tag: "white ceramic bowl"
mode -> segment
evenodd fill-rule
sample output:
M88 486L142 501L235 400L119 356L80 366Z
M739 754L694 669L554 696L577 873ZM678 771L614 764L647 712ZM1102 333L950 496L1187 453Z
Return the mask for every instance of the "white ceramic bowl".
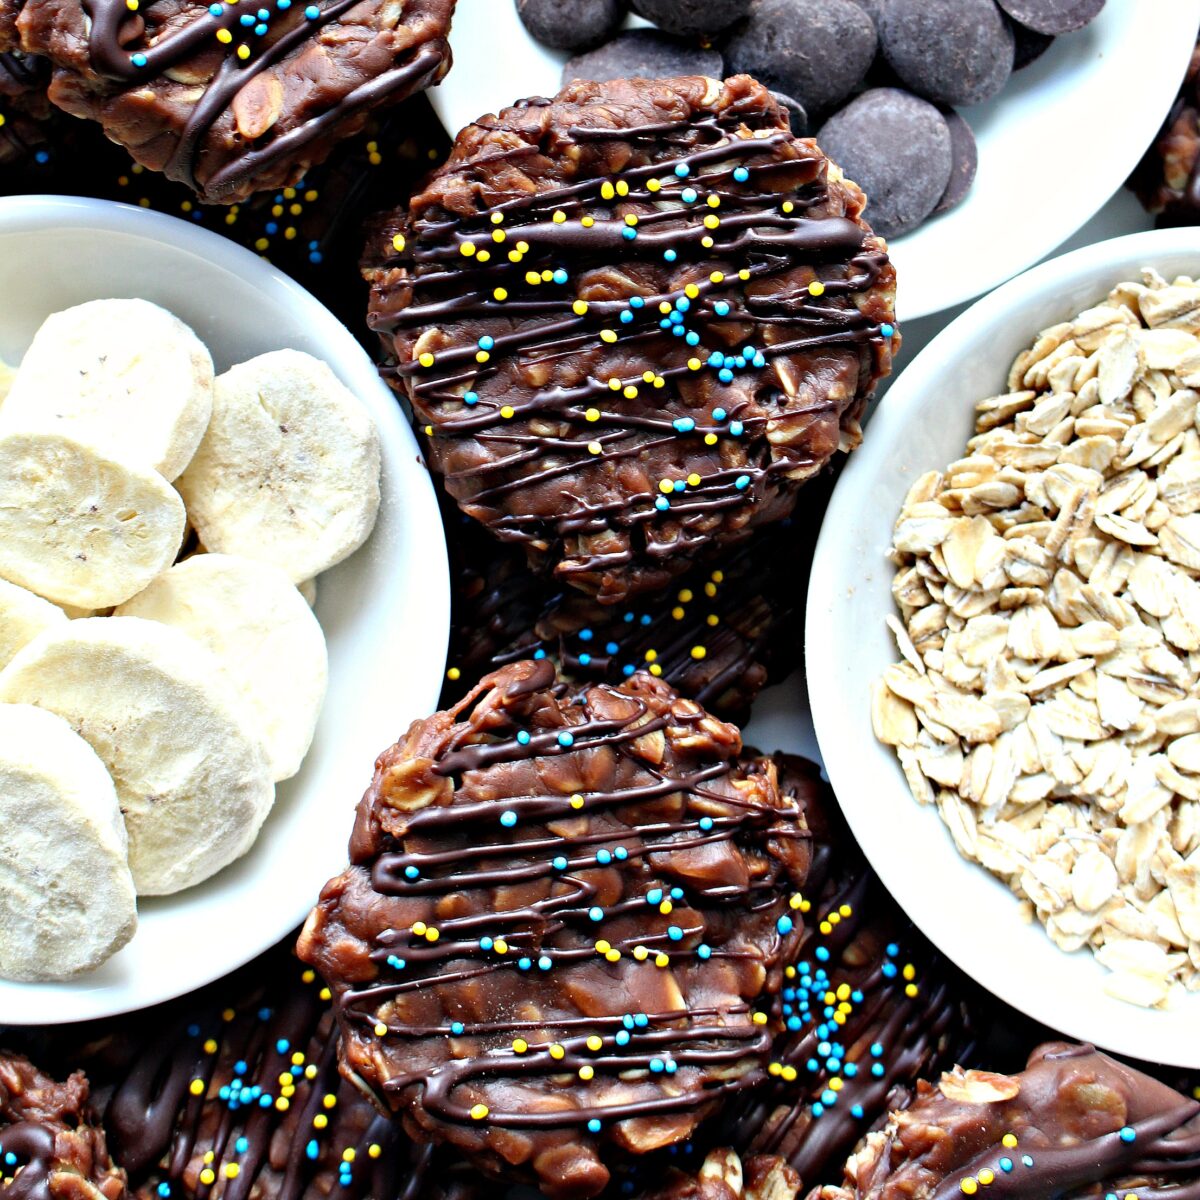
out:
M1200 273L1200 229L1150 232L1099 243L1041 265L970 307L904 368L868 425L863 447L852 456L832 498L818 543L808 597L806 632L807 676L821 754L840 803L874 869L914 922L960 968L1006 1002L1068 1035L1142 1059L1200 1068L1200 995L1191 995L1176 1011L1146 1011L1105 995L1102 969L1087 950L1067 955L1051 942L1040 925L1021 922L1013 894L982 868L961 858L936 811L914 803L892 750L875 742L869 714L869 686L898 655L884 620L894 609L889 587L894 571L885 559L896 515L915 476L960 458L973 427L975 401L1003 391L1010 362L1040 330L1100 300L1112 286L1150 264L1167 276Z
M355 805L371 778L374 758L416 718L435 708L444 664L449 618L448 570L441 522L427 472L400 408L351 333L313 297L268 263L216 234L142 209L97 201L38 196L0 200L0 358L15 362L49 313L101 297L142 297L177 313L211 349L218 371L265 351L291 346L323 359L366 406L381 434L383 466L382 503L376 528L365 547L319 579L316 610L329 643L329 689L313 745L299 775L279 786L276 803L252 852L205 883L171 897L142 900L138 933L129 945L100 969L71 982L51 985L0 983L0 1023L57 1023L134 1010L181 994L235 969L300 924L325 881L343 867Z
M1087 221L1121 185L1162 123L1183 76L1200 22L1200 0L1111 0L1088 29L1059 39L1039 61L1014 75L998 98L963 111L979 140L980 170L970 195L957 209L894 241L892 251L899 275L898 308L903 321L942 311L982 293L1049 254ZM449 133L522 97L557 93L565 54L542 47L527 33L516 14L514 0L459 0L451 33L455 66L430 97Z

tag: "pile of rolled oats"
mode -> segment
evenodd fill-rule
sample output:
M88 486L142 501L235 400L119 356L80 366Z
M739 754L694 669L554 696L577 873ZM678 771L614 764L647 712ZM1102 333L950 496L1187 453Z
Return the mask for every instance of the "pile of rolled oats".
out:
M1117 285L1103 303L1045 331L1012 365L1006 394L981 401L967 456L914 482L895 527L893 593L903 619L889 618L903 661L889 668L872 692L875 735L895 749L916 800L937 806L961 853L1003 879L1064 950L1090 946L1107 969L1106 990L1132 1003L1163 1008L1200 984L1200 394L1200 285L1145 272L1141 281Z

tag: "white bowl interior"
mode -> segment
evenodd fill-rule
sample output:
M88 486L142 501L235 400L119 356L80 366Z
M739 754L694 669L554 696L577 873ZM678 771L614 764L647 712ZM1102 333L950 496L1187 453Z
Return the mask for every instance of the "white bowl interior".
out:
M934 313L972 298L1043 258L1083 225L1122 184L1168 111L1186 67L1200 19L1200 0L1109 0L1099 17L1086 30L1058 39L1038 62L1014 75L998 98L964 110L979 142L980 167L975 184L964 204L892 243L899 280L898 306L902 321ZM459 0L451 33L455 66L429 96L451 135L475 119L526 96L556 94L567 55L541 46L523 28L512 0Z
M329 690L313 746L298 776L279 786L276 804L252 852L212 879L175 896L141 901L139 930L131 943L100 969L73 982L50 985L0 983L0 1023L51 1023L88 1018L144 1007L202 985L235 968L280 939L301 922L325 881L343 867L355 805L371 778L374 758L415 719L435 707L444 665L449 619L448 568L440 518L426 468L400 408L351 333L307 292L258 257L213 233L164 216L116 204L51 197L0 199L0 358L17 361L43 319L53 311L100 297L140 297L164 306L191 326L212 351L218 371L268 350L291 346L323 359L366 406L380 431L383 455L382 504L377 526L365 547L319 579L316 610L329 643Z
M966 973L1013 1006L1071 1036L1138 1058L1200 1068L1200 993L1170 1012L1148 1011L1109 997L1102 989L1103 970L1087 950L1067 955L1053 944L1040 926L1021 923L1015 898L999 880L960 857L936 810L914 803L892 750L875 742L869 712L869 685L899 656L883 618L894 610L890 589L893 570L885 558L896 516L914 477L959 458L972 431L975 401L1003 391L1010 362L1042 328L1076 314L1148 264L1167 276L1200 273L1200 229L1149 232L1090 246L1031 270L965 311L904 369L868 425L863 447L853 455L835 491L821 533L811 579L806 622L807 673L818 739L831 782L856 836L884 883L919 928Z

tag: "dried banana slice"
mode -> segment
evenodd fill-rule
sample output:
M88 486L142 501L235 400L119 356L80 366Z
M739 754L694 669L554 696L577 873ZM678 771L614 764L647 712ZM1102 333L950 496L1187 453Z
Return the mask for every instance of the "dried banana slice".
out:
M4 667L24 645L46 630L67 623L67 615L61 608L24 588L0 579L0 670Z

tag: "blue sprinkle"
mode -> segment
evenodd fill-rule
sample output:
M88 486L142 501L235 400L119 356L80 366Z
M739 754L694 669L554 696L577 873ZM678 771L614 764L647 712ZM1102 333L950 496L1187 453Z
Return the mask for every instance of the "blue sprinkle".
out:
M563 856L556 856L552 861L552 866L557 870L566 870L568 865L568 860Z
M685 336L685 330L682 324L673 324L671 334L676 337L681 337Z
M305 8L305 17L309 20L316 20L320 15L320 9L315 5L310 5Z
M209 6L208 12L214 17L219 17L223 15L224 11L224 5L220 3L214 3Z
M700 335L694 331L688 331L685 336L685 340L688 345L694 347L700 343Z
M671 889L669 894L671 899L677 901L682 899L684 894L681 888L675 887Z
M279 1038L276 1043L276 1049L278 1053L283 1054L287 1052L290 1048L290 1044L288 1040L283 1038Z
M284 11L290 9L292 0L276 0L276 6L279 10Z
M259 1107L264 1109L271 1108L274 1102L270 1095L262 1095L258 1101Z
M568 272L564 269L560 268L553 271L552 279L555 284L564 285L568 282L569 278Z
M259 1010L257 1015L259 1020L264 1021L264 1022L270 1020L273 1014L273 1010L269 1007L265 1006Z
M672 323L669 319L664 317L659 322L659 329L667 330L672 327Z
M723 368L718 372L718 377L721 382L725 384L729 384L733 382L734 376L733 372L727 368Z
M1030 1169L1034 1164L1032 1157L1028 1155L1023 1155L1021 1159L1022 1165Z
M669 502L665 496L658 496L655 501L655 508L659 511L664 511L668 510L670 506Z
M677 258L677 254L675 250L670 249L665 251L663 256L665 261L669 263L675 262Z
M591 641L594 636L594 631L589 628L584 628L579 631L578 636L582 641Z
M645 306L645 301L643 297L635 295L629 299L630 306L635 309L640 309Z
M631 1041L630 1033L625 1029L620 1029L615 1035L614 1041L619 1046L625 1046Z
M662 1073L665 1065L663 1061L657 1057L651 1059L649 1063L649 1068L652 1073Z
M591 656L586 653L581 653L578 657L579 664L585 667L591 664Z
M673 487L675 492L681 492L685 491L687 485L686 480L680 479L674 481Z
M733 359L733 365L739 370L746 368L746 361L745 357L739 355Z
M255 19L253 15L245 12L239 19L239 23L243 26L247 27L255 25Z
M541 971L548 971L551 969L553 964L551 959L545 955L539 957L537 965Z
M564 731L557 735L557 741L560 746L564 747L568 747L572 746L574 742L574 738L572 734Z
M389 955L387 959L387 964L395 970L403 970L406 966L406 960L394 955Z
M420 874L419 869L413 865L409 865L405 869L404 873L406 878L410 880L414 880L418 878Z
M634 313L630 310L624 310L619 315L619 319L621 323L626 324L632 323L634 319Z
M850 1111L852 1116L856 1119L862 1119L864 1115L864 1110L861 1104L857 1104L852 1105Z
M872 1076L876 1078L881 1078L884 1074L884 1066L880 1063L876 1063L872 1065L871 1072Z
M249 1147L249 1142L244 1136L238 1138L235 1143L235 1151L240 1154L245 1154Z
M817 1054L823 1057L830 1055L831 1049L830 1044L826 1041L822 1041L816 1048Z
M268 222L265 227L265 231L269 234L272 235L278 232L279 227L276 222Z
M837 1098L837 1093L828 1089L822 1093L821 1102L828 1107L835 1105Z
M856 989L851 995L852 1001L857 1004L862 1002L864 998L862 991Z
M43 165L49 161L50 156L48 152L44 150L38 150L35 155L37 163ZM193 218L197 220L201 220L203 215L197 210L193 212Z
M618 846L613 853L615 858L619 861L625 861L628 856L628 852L626 848L622 846Z
M1128 1126L1124 1126L1119 1132L1120 1140L1124 1143L1129 1144L1135 1142L1137 1135L1136 1130Z
M510 810L507 810L501 814L500 821L501 825L507 828L510 828L516 825L518 819L516 813Z
M674 169L674 174L679 178L687 178L690 174L690 167L685 163L678 163Z
M889 943L886 947L886 954L890 957L896 957L899 953L899 946L895 943Z
M880 328L880 333L884 338L889 339L893 337L895 333L895 327L889 323L883 323Z
M823 962L829 960L831 956L828 948L823 946L818 946L815 951L815 956L818 960Z
M885 1051L883 1045L877 1042L870 1045L870 1053L874 1058L882 1057Z
M766 366L766 357L760 352L756 352L751 361L754 367L760 369Z
M691 304L690 299L686 296L682 296L677 298L674 304L675 309L681 312L687 312L690 308Z
M835 1055L830 1055L825 1064L826 1070L832 1073L836 1073L839 1068L839 1062Z
M646 614L639 619L639 623L643 626L648 626L652 624L652 619L650 615Z
M634 1014L634 1022L637 1027L642 1028L649 1026L649 1018L645 1012Z
M622 1024L626 1030L632 1030L635 1026L635 1019L633 1015L629 1014L624 1014L622 1017Z
M622 667L622 674L627 678L632 676L636 671L636 666L629 664ZM662 507L669 507L665 503Z
M703 960L708 960L711 956L712 952L711 948L706 944L700 944L697 948L696 952L698 957Z
M612 853L605 849L600 849L596 855L596 862L602 865L608 865L612 860Z
M638 234L635 228L626 226L622 231L623 238L630 241L636 240Z
M479 400L478 394L474 391L469 391L464 394L463 399L464 403L469 406L473 406L477 404Z
M701 831L708 832L713 828L714 824L712 817L701 817L698 823L699 828Z
M450 1028L452 1035L457 1036L464 1034L465 1027L462 1022L455 1021L451 1024Z
M724 357L720 352L714 351L709 356L707 360L707 365L711 367L719 367L723 365Z
M717 407L712 410L712 416L715 421L722 422L726 419L727 415L726 410L721 407Z
M587 1127L588 1131L594 1134L601 1132L601 1123L598 1119L592 1118L587 1123Z
M668 1074L674 1074L678 1068L678 1064L671 1060L666 1060L665 1065L665 1069Z
M744 490L750 485L750 477L743 474L736 478L734 486L738 490Z
M803 1028L803 1023L799 1017L793 1016L788 1019L787 1024L788 1031L797 1032Z
M146 66L148 61L146 55L142 53L134 53L131 58L132 63L135 67L142 68Z
M825 1110L822 1104L818 1102L813 1104L811 1107L811 1111L814 1118L818 1118L822 1116Z
M713 306L715 314L720 317L724 317L728 315L731 307L729 303L725 301L716 301Z
M165 1198L170 1196L171 1192L170 1184L164 1181L158 1185L157 1190L159 1196Z
M619 644L615 642L607 642L605 648L607 653L611 655L619 652Z
M1005 1172L1010 1172L1014 1169L1014 1165L1012 1159L1006 1156L1001 1158L999 1161L1000 1168Z
M683 417L673 420L673 426L678 432L685 433L692 431L695 427L695 420L689 417Z
M680 941L683 937L683 932L680 927L672 925L667 929L668 938L672 941Z
M663 889L655 888L646 893L646 899L649 904L653 906L660 904L664 897Z
M518 968L523 971L529 970L532 966L532 962L530 958L526 957L523 957L518 960Z
M894 963L886 962L881 967L881 972L885 978L892 979L898 974L898 969Z
M748 181L749 177L749 171L744 167L737 167L733 172L733 179L739 183L744 183Z
M852 1062L848 1063L845 1063L842 1068L843 1072L848 1078L856 1077L858 1069L856 1064Z
M690 204L695 202L698 198L698 194L694 188L688 187L683 189L680 195L683 202Z
M524 746L529 744L531 740L531 735L526 730L521 730L516 735L516 739L519 744Z
M603 920L604 914L602 908L594 906L589 909L588 914L589 919L594 922L599 922Z
M536 650L533 656L535 660L543 660L546 656L546 651L540 647L538 650Z
M740 421L735 420L730 422L729 431L732 436L736 437L741 436L744 431L744 424Z
M494 339L489 335L483 335L478 340L477 344L480 350L489 351L493 349L495 345Z
M785 935L790 933L794 929L794 924L791 918L787 914L779 917L777 924L777 929L780 934Z
M486 952L491 951L494 945L493 938L485 936L479 940L480 949Z

